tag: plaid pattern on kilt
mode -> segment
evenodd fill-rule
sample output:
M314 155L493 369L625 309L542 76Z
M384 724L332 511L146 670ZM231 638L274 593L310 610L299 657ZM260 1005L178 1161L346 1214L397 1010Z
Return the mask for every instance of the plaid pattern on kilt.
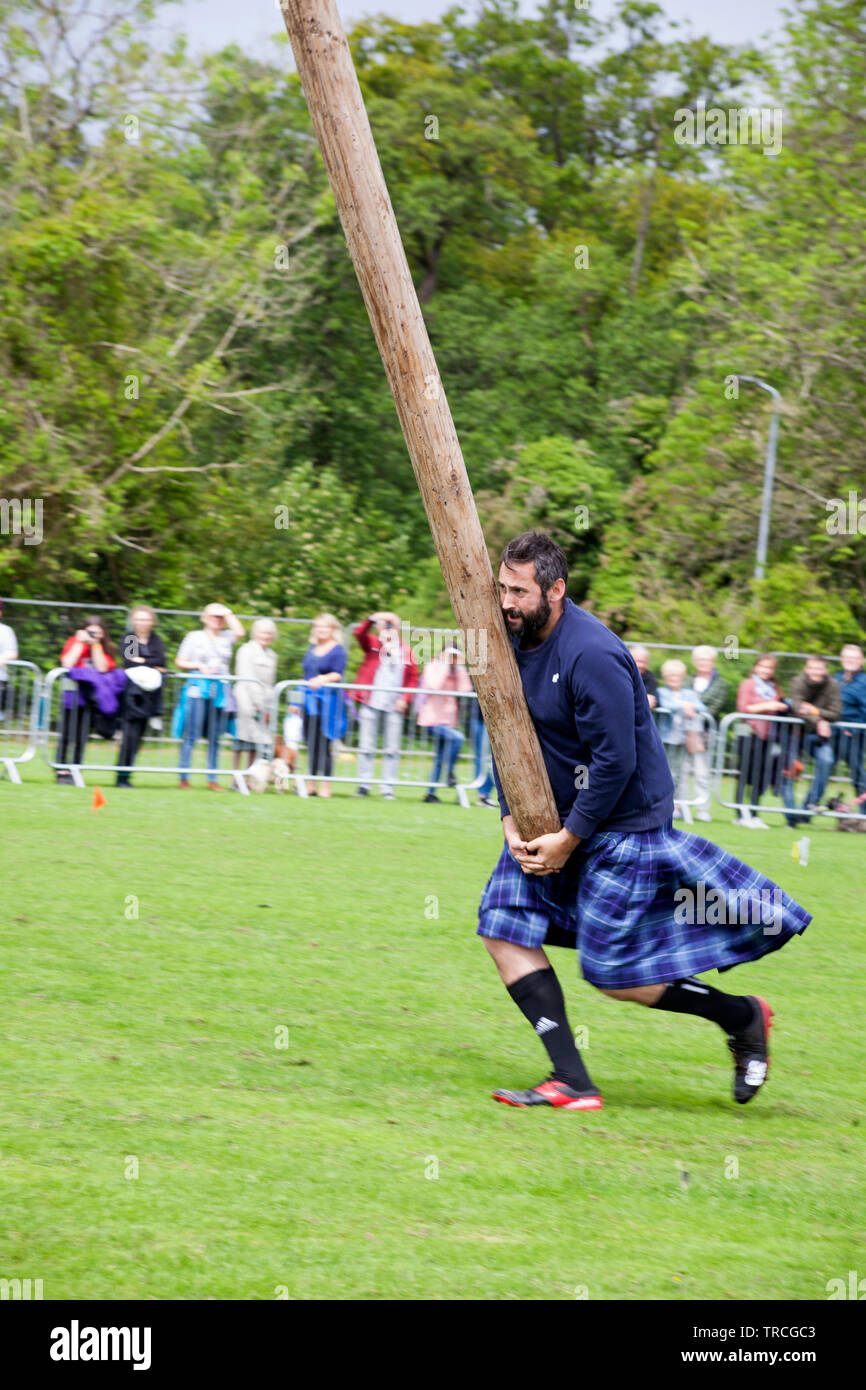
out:
M599 831L579 847L560 876L525 875L505 846L480 899L478 934L511 941L524 946L563 945L578 949L584 977L597 988L620 989L672 981L711 969L724 970L776 950L810 923L812 915L765 876L703 837L675 830L670 820L661 827L639 832Z

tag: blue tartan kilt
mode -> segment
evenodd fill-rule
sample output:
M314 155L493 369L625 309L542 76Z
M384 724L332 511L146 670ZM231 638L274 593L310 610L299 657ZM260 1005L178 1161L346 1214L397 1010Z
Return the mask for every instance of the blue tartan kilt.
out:
M580 845L559 875L526 875L505 846L480 899L478 934L530 947L557 945L578 949L584 979L600 989L623 989L676 980L711 969L722 971L772 952L808 926L812 915L768 878L703 837L676 830L670 820L659 828L634 832L599 831Z

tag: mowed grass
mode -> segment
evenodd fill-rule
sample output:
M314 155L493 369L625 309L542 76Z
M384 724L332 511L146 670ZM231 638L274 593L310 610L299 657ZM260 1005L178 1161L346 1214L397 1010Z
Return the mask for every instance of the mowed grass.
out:
M43 1278L45 1299L466 1298L497 1299L826 1299L826 1281L863 1267L864 1211L864 841L813 821L809 867L792 863L792 831L749 832L732 826L727 812L705 831L782 882L816 917L804 936L760 962L709 980L728 990L765 993L777 1011L771 1081L752 1106L734 1106L725 1039L713 1024L612 1002L583 983L571 952L553 951L574 1026L588 1028L587 1061L606 1098L603 1112L585 1115L501 1108L488 1095L496 1085L532 1085L546 1072L545 1052L505 993L475 931L478 898L501 845L498 815L478 807L422 806L419 793L359 802L345 788L330 801L181 792L163 783L116 792L105 775L107 806L92 812L90 794L37 781L0 785L4 828L3 1105L0 1144L0 1277Z

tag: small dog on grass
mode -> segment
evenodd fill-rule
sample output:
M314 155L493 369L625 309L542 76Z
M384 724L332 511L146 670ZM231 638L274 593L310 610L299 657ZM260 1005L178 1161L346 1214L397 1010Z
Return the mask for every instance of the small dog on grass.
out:
M244 773L250 792L263 793L269 784L273 784L278 794L288 791L291 776L294 770L296 752L286 746L282 740L276 739L273 759L257 758Z
M827 802L827 810L850 813L846 816L838 818L836 822L837 830L844 831L866 833L866 814L864 814L864 803L866 803L866 792L850 803L846 803L838 796L831 799Z

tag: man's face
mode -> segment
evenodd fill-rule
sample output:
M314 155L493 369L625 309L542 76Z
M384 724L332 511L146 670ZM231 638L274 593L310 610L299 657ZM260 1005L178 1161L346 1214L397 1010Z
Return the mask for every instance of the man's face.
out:
M841 654L841 661L843 669L847 673L853 673L861 669L864 663L864 655L861 649L856 646L850 645L843 648Z
M810 660L805 663L805 672L807 680L813 684L819 684L825 679L827 672L826 664L822 661L814 660Z
M635 663L640 674L643 675L646 671L648 667L648 654L645 649L635 649L632 653Z
M511 566L500 565L499 579L500 599L509 634L521 638L542 630L551 616L551 606L535 578L533 562Z

